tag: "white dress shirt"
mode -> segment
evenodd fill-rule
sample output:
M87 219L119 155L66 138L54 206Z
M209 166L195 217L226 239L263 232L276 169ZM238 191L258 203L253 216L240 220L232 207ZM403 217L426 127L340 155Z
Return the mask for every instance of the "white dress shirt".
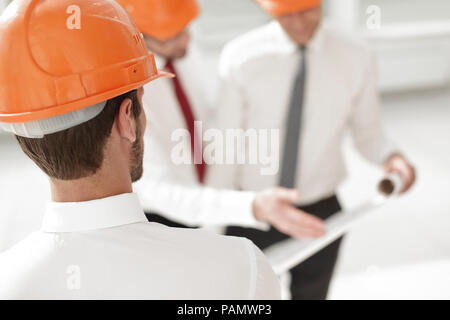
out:
M178 144L178 140L172 140L172 134L177 130L186 128L186 123L173 88L172 79L163 79L160 81L151 83L145 86L143 101L147 114L148 124L145 136L144 177L135 185L135 190L139 195L143 206L146 211L162 214L168 218L190 226L221 226L232 224L265 228L265 224L259 222L253 217L252 204L254 197L254 192L239 192L232 190L214 189L198 183L195 166L191 164L175 164L171 156L173 148ZM212 78L218 76L206 68L203 63L206 58L202 56L202 52L193 45L189 49L187 56L182 59L177 59L173 62L180 82L190 103L193 113L197 120L204 121L205 130L213 111L211 107L212 96L210 83ZM157 56L156 60L159 68L165 68L166 60ZM185 139L185 148L190 151L190 139Z
M375 66L374 59L366 45L326 26L321 26L307 46L307 69L302 126L300 141L296 182L302 198L301 204L308 204L332 195L346 174L343 158L341 152L342 140L347 129L351 130L356 148L368 159L380 165L395 149L393 145L384 137L381 131L379 98L377 92ZM237 38L229 43L224 49L219 65L219 71L222 84L218 95L219 121L217 125L226 128L279 129L280 137L280 166L283 153L285 122L292 94L292 87L301 59L299 48L291 41L278 23L274 21ZM280 169L276 174L262 175L260 170L266 165L252 164L229 166L218 165L211 168L211 180L213 184L228 187L232 186L245 190L259 190L278 184Z
M0 299L279 299L280 291L278 280L262 253L250 242L241 238L226 237L201 230L171 228L147 221L136 194L123 194L113 197L78 203L49 203L46 210L42 228L0 255Z

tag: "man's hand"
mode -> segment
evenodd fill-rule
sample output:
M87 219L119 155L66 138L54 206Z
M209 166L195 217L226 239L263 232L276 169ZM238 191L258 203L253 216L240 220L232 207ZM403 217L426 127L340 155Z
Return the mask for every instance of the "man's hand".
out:
M405 193L411 188L415 181L416 177L415 168L409 163L405 157L400 154L393 154L385 161L384 166L384 170L386 174L395 173L400 174L403 180L405 185L401 193Z
M281 188L271 188L263 191L257 194L253 202L253 211L254 215L257 220L269 223L279 231L295 238L314 238L319 237L325 234L325 226L322 220L312 215L306 213L292 206L292 203L299 201L299 192L296 190Z

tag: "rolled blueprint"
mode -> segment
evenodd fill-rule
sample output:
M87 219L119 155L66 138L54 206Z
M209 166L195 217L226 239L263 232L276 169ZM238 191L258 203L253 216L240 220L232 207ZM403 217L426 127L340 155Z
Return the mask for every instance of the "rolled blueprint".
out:
M275 272L279 275L284 273L307 259L327 246L347 232L361 219L383 205L392 198L398 195L403 188L404 185L400 175L396 174L392 174L385 177L379 182L376 195L355 208L348 211L344 211L336 213L325 221L326 227L326 234L320 238L296 239L291 238L268 247L264 252L268 258Z
M378 185L378 192L386 196L397 195L403 190L404 186L404 182L402 178L399 174L395 173L392 173L387 176L380 181Z

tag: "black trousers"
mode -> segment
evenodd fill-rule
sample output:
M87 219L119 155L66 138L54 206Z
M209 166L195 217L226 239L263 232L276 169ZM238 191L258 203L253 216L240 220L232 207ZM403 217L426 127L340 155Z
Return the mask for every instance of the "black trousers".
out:
M296 300L322 300L326 299L330 282L333 274L338 255L340 245L342 238L340 238L316 254L290 270L291 276L291 286L290 284L291 299ZM276 243L289 238L290 237L272 228L268 231L262 231L250 228L234 227L227 227L226 235L245 237L251 240L262 250ZM310 205L299 208L324 220L342 209L336 196L331 197Z
M159 223L165 225L169 227L182 228L193 228L174 221L168 219L159 214L153 213L148 213L146 212L145 214L149 222L154 222Z

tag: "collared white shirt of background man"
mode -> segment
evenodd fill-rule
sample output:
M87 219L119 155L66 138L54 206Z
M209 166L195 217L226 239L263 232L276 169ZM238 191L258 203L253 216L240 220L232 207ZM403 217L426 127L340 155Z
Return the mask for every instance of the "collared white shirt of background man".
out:
M365 158L379 165L391 154L397 150L395 145L384 136L381 127L380 102L377 87L376 65L374 57L367 45L330 25L322 24L307 46L307 79L299 153L299 166L297 172L297 188L301 194L301 204L309 204L332 195L346 176L346 172L341 147L346 132L350 129L355 146ZM219 65L220 85L217 102L218 107L217 124L223 128L264 129L279 129L281 140L284 136L285 119L292 94L291 90L296 71L300 62L300 50L288 37L279 24L273 21L233 40L225 46ZM261 165L213 165L210 170L210 183L215 186L257 191L278 184L279 175L261 175ZM283 155L282 144L279 155Z

